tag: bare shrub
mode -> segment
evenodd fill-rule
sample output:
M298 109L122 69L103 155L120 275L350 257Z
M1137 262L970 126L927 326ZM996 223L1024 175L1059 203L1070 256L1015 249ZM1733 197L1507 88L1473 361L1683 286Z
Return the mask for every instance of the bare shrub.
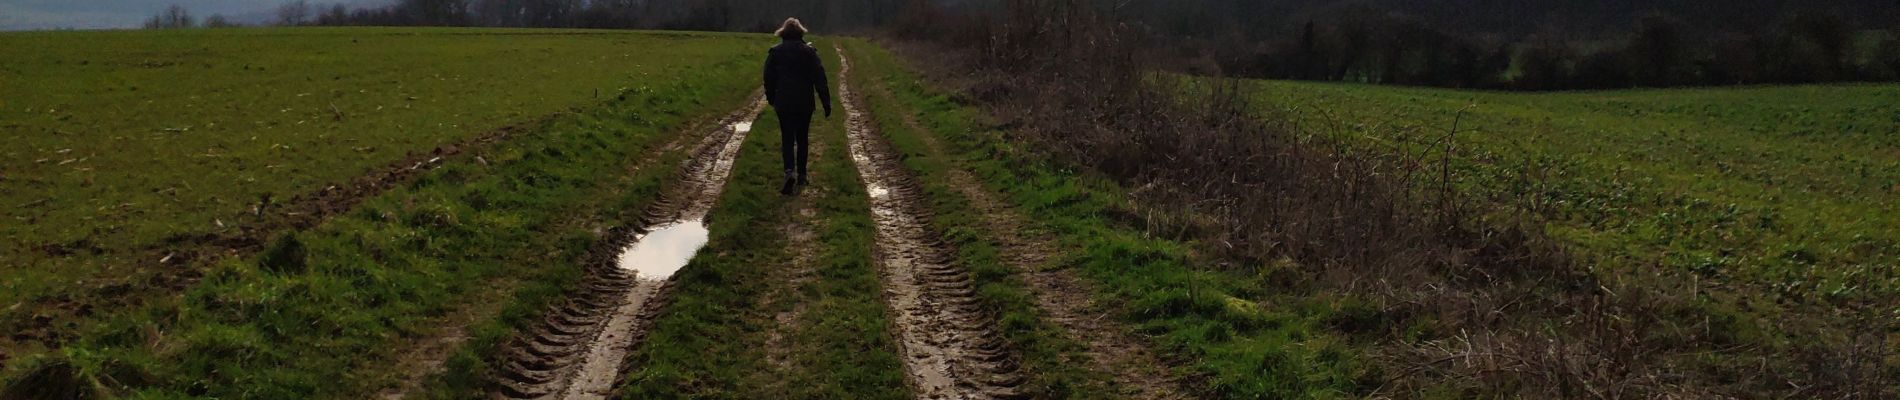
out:
M1455 388L1497 395L1584 398L1758 396L1783 397L1879 398L1894 396L1900 373L1877 328L1858 327L1871 320L1811 315L1793 316L1787 325L1723 310L1739 302L1684 288L1684 278L1665 272L1592 274L1587 260L1575 260L1525 216L1464 197L1451 188L1454 173L1443 160L1455 152L1459 127L1407 133L1441 144L1424 153L1356 151L1279 118L1260 118L1241 83L1216 79L1188 80L1154 72L1151 55L1170 51L1143 47L1143 28L1100 15L1083 0L1010 0L995 14L940 15L941 10L918 11L891 46L971 101L986 105L1010 139L1031 145L1054 160L1105 176L1133 190L1133 210L1152 230L1198 240L1244 267L1284 257L1303 265L1293 289L1346 292L1378 304L1384 324L1348 334L1377 336L1371 357L1379 361L1387 384L1369 395L1404 395L1431 388ZM1396 331L1422 323L1434 334L1410 340Z

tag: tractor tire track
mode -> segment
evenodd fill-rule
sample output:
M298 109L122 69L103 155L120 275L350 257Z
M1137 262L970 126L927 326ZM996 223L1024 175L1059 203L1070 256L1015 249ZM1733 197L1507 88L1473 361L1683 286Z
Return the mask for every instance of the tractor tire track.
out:
M875 123L858 105L849 83L851 64L840 46L839 96L848 119L849 153L869 194L876 231L875 253L907 376L918 399L964 399L1025 398L1020 388L1025 379L1016 353L995 329L995 321L982 307L975 293L976 285L966 268L957 264L953 254L939 234L928 228L930 215L921 187L901 163L894 150L875 132Z
M396 358L401 379L394 385L379 392L377 397L384 400L400 400L419 390L427 381L442 373L448 360L469 337L467 331L477 318L489 318L497 314L504 305L504 297L514 292L515 282L498 281L489 283L492 287L488 296L466 305L449 316L433 323L441 329L425 337L414 340L401 347L408 350ZM661 167L655 160L704 139L708 134L695 134L710 126L727 126L729 116L703 118L685 125L683 133L649 148L634 160L638 160L627 167L626 174L632 175L648 168ZM571 221L597 226L598 231L607 218L596 214L576 218Z
M1134 335L1132 329L1111 317L1117 310L1114 306L1095 301L1089 294L1096 290L1066 266L1048 266L1063 251L1048 234L1031 232L1027 219L982 186L976 178L963 168L951 167L945 171L951 188L969 201L989 231L1003 233L987 236L998 245L1003 261L1017 271L1027 284L1036 305L1062 331L1064 336L1085 346L1090 369L1112 379L1111 383L1123 398L1158 400L1188 399L1183 377L1169 367L1146 340ZM944 145L911 114L906 113L904 122L911 131L924 133L922 142L935 154L945 154Z
M1014 268L1029 286L1035 304L1069 338L1085 346L1090 369L1110 377L1119 395L1132 399L1167 400L1188 398L1181 386L1184 380L1156 355L1149 342L1132 334L1133 330L1111 317L1118 311L1096 301L1088 294L1096 290L1065 267L1044 268L1060 251L1052 238L1025 232L1026 223L1022 217L994 198L967 173L959 169L951 169L949 174L951 186L969 200L980 214L985 226L1003 234L991 236L999 245L1005 263Z
M750 125L765 104L756 93L747 107L732 114L694 148L689 159L682 165L678 181L666 188L632 228L615 228L586 256L587 275L568 299L545 313L542 323L520 334L502 349L501 364L491 378L491 397L515 399L606 399L621 373L625 357L642 341L651 321L663 308L670 277L645 276L621 263L621 252L635 248L648 234L680 225L703 223L722 192L738 152L750 130Z

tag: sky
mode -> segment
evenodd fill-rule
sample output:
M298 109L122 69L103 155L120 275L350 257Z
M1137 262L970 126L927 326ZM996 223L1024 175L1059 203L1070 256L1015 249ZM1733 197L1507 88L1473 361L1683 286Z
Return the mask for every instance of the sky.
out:
M0 30L30 30L68 28L87 29L138 28L147 19L172 4L183 6L198 20L215 13L220 13L242 22L269 17L279 5L290 0L0 0ZM333 2L317 0L311 4L328 4ZM357 1L344 1L351 4Z

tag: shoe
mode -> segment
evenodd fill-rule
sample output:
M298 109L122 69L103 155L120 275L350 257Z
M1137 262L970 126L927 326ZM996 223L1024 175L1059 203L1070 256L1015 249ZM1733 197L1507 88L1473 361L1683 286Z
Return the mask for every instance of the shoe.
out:
M787 172L784 183L781 188L780 193L788 196L794 193L795 186L798 182L796 178L791 174Z
M799 174L796 180L797 185L802 186L806 186L810 184L805 174Z

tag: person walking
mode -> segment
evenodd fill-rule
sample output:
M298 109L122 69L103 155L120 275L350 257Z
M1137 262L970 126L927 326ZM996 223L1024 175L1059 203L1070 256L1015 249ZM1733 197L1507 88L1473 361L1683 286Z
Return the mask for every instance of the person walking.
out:
M806 167L807 163L810 125L817 105L822 105L826 118L830 117L832 112L831 95L826 72L816 48L803 40L806 29L798 19L789 17L775 34L782 40L768 52L763 75L765 96L779 119L782 141L781 150L785 180L780 192L785 195L793 194L796 186L808 184Z

